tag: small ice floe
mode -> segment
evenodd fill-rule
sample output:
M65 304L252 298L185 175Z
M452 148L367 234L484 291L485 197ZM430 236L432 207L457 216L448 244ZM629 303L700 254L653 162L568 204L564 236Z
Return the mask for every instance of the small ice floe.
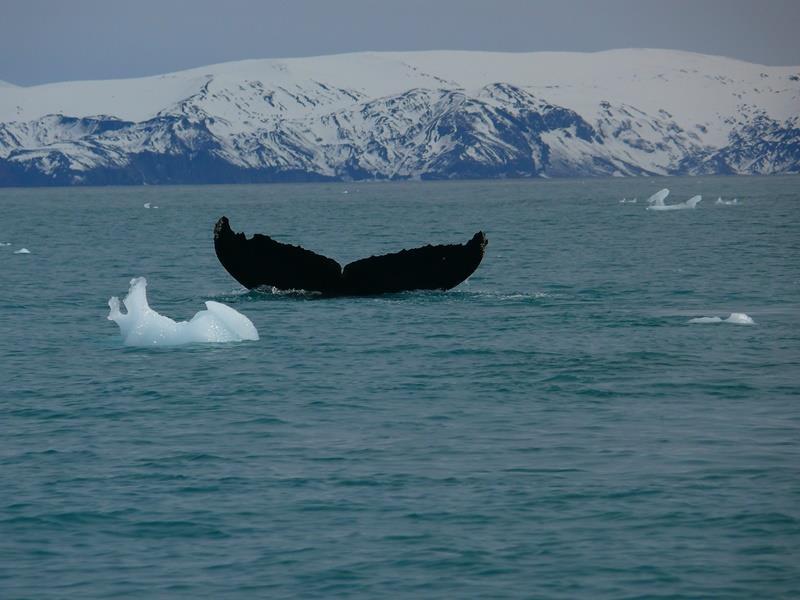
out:
M732 313L726 318L722 318L718 316L708 317L701 317L690 319L689 323L703 324L718 323L728 323L744 325L755 325L755 321L748 315L744 313Z
M147 280L143 277L131 279L129 291L123 301L127 313L121 313L119 300L116 296L109 299L110 312L107 318L118 323L124 343L130 346L166 346L186 344L196 342L229 342L260 339L254 325L247 317L230 307L214 301L205 301L207 310L198 311L190 321L177 322L158 313L149 307L146 295Z
M14 250L14 254L28 254L32 253L28 249L24 247L15 251Z
M663 202L669 194L669 190L665 188L650 197L647 201L649 205L646 210L664 211L671 210L692 209L696 208L697 204L702 200L702 196L698 195L694 196L688 200L686 202L668 205Z
M669 194L669 189L665 188L650 196L646 201L649 205L663 205L665 199Z
M151 203L147 202L149 203L144 203L143 207L147 209L150 209L151 207Z

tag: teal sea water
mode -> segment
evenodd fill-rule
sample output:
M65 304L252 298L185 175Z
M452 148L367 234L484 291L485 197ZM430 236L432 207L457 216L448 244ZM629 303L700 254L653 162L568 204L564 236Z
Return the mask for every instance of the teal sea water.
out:
M780 177L62 189L0 189L0 261L0 598L44 598L798 598L800 583L800 178ZM320 299L300 294L245 293L217 262L212 245L212 224L225 213L237 230L265 233L346 261L428 243L464 242L481 228L490 239L483 265L455 290L362 298ZM151 307L174 319L188 319L210 299L227 303L254 321L260 341L147 350L123 346L116 325L106 320L108 297L125 293L133 276L146 276ZM663 186L673 190L669 202L705 195L696 211L646 212L643 199ZM756 325L688 323L691 318L746 312ZM715 206L717 196L740 199L737 206Z

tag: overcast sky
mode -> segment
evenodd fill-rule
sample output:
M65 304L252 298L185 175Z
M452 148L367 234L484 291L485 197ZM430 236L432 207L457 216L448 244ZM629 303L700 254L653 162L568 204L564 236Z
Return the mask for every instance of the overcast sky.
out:
M0 0L0 79L20 85L66 80L118 78L151 75L215 63L248 58L296 57L357 51L455 49L509 51L589 51L634 47L672 48L727 56L768 65L800 65L800 44L797 30L800 19L800 0L292 0Z

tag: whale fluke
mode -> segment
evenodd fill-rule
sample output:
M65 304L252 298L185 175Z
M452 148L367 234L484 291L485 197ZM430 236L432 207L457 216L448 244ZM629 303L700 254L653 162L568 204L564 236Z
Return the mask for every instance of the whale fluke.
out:
M224 216L217 221L214 230L215 252L222 265L236 280L249 289L268 286L284 290L303 290L330 295L368 295L416 290L446 290L460 284L476 270L483 257L487 239L483 232L477 232L467 244L433 245L357 260L342 267L337 261L297 246L278 242L263 234L256 234L249 238L232 230L228 219Z

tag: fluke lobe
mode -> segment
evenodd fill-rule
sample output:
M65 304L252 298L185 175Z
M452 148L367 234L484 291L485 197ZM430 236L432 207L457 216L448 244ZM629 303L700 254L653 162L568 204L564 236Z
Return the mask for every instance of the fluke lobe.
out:
M216 255L223 266L238 282L250 289L266 286L286 290L305 290L330 295L369 295L416 290L447 290L461 283L477 269L483 257L488 240L482 231L477 232L466 244L431 245L379 256L373 256L348 263L343 270L339 262L300 247L278 242L266 235L255 234L248 240L244 233L236 233L231 229L228 218L224 216L217 221L214 230L214 243Z

